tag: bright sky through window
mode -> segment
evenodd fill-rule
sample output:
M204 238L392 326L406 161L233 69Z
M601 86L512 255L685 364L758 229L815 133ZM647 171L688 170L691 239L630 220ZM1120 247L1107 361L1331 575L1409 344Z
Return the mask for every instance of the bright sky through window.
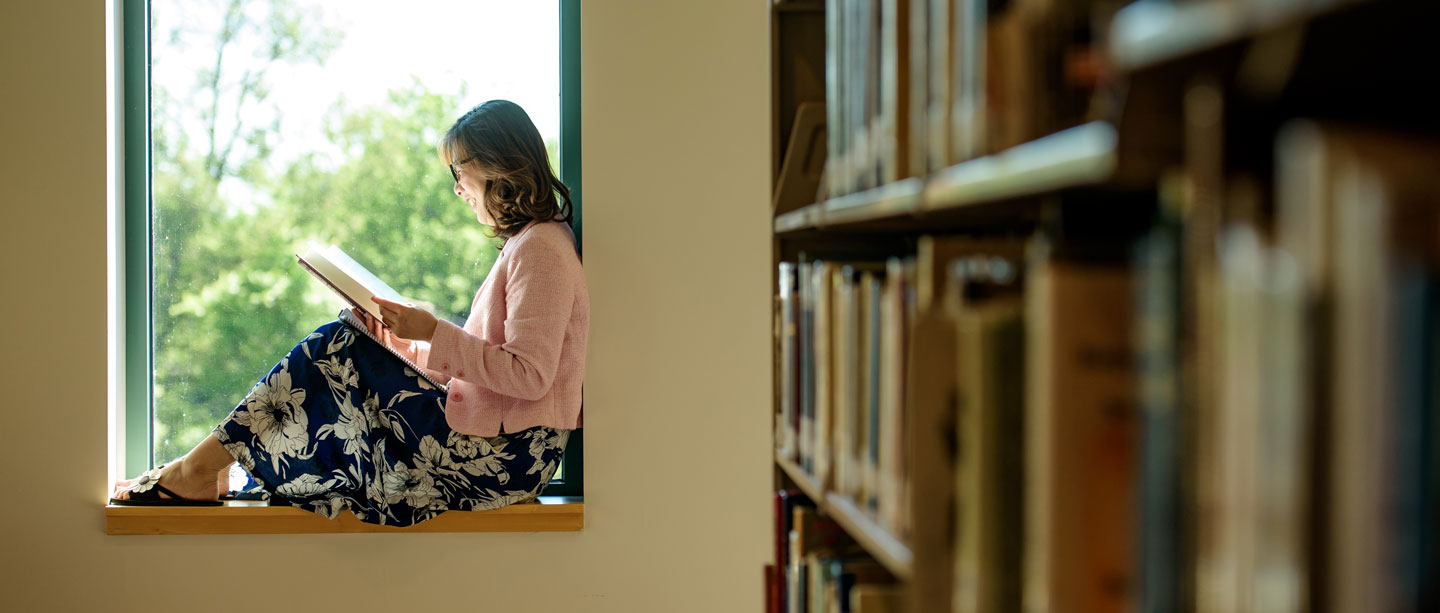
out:
M249 125L262 125L273 119L272 108L284 109L279 128L270 137L272 169L308 152L341 156L325 137L326 122L334 118L337 104L352 109L383 104L388 91L418 82L431 92L454 97L464 109L494 98L508 98L526 109L547 142L559 138L558 44L559 2L498 0L413 0L402 3L385 0L347 0L343 3L301 0L290 3L306 15L308 23L318 23L339 32L341 38L323 63L273 63L264 74L269 93L264 105L247 105L238 116ZM214 65L213 42L228 1L183 2L159 0L153 4L152 80L176 93L184 91ZM242 182L229 178L221 181L221 192L234 207L249 208L246 203L265 198ZM262 51L240 45L225 54L226 68L238 77L250 57ZM220 131L234 124L235 110L222 97L217 120ZM192 142L200 142L204 130L196 116L183 121ZM267 3L246 3L245 10L262 11ZM177 40L171 37L177 27L184 32Z

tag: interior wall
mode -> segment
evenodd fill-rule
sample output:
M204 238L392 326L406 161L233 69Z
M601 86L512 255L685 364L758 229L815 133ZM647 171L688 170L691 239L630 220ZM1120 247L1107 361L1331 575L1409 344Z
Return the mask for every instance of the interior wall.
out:
M585 265L593 303L586 392L587 526L582 532L549 534L300 535L125 537L104 535L107 461L105 6L104 1L7 2L0 22L0 260L5 288L0 320L7 330L0 365L4 386L0 457L8 498L0 507L0 607L9 610L249 610L268 605L364 610L448 607L544 611L755 611L762 607L762 565L769 559L769 405L768 2L682 2L627 0L586 3L582 17Z

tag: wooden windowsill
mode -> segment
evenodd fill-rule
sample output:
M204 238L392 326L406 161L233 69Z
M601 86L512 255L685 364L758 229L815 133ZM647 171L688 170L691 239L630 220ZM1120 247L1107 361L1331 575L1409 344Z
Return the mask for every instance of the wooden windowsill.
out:
M271 507L262 502L232 501L221 507L148 507L107 505L105 509L107 535L211 534L390 533L473 532L557 532L582 530L584 521L584 498L543 496L533 503L513 505L490 511L449 511L435 518L407 528L372 525L360 521L347 511L332 521L306 510L292 507Z

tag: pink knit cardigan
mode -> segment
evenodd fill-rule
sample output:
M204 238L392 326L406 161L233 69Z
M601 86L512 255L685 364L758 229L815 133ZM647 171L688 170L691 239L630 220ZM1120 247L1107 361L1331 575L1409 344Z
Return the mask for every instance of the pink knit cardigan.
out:
M589 317L589 297L573 234L564 222L533 222L510 239L479 290L463 328L440 319L428 347L416 342L417 363L449 383L445 412L449 426L460 433L485 436L517 432L537 425L572 430L582 426L581 407Z

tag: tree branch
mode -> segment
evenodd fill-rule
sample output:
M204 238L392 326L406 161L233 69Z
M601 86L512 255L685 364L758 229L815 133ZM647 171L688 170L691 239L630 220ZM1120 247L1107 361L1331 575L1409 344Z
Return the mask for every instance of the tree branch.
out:
M243 15L241 0L231 0L225 16L216 49L216 59L209 86L212 96L207 129L209 144L206 161L207 172L218 182L224 171L225 161L218 156L217 126L218 122L218 112L220 103L223 60L226 48L237 36L241 25L240 21Z

